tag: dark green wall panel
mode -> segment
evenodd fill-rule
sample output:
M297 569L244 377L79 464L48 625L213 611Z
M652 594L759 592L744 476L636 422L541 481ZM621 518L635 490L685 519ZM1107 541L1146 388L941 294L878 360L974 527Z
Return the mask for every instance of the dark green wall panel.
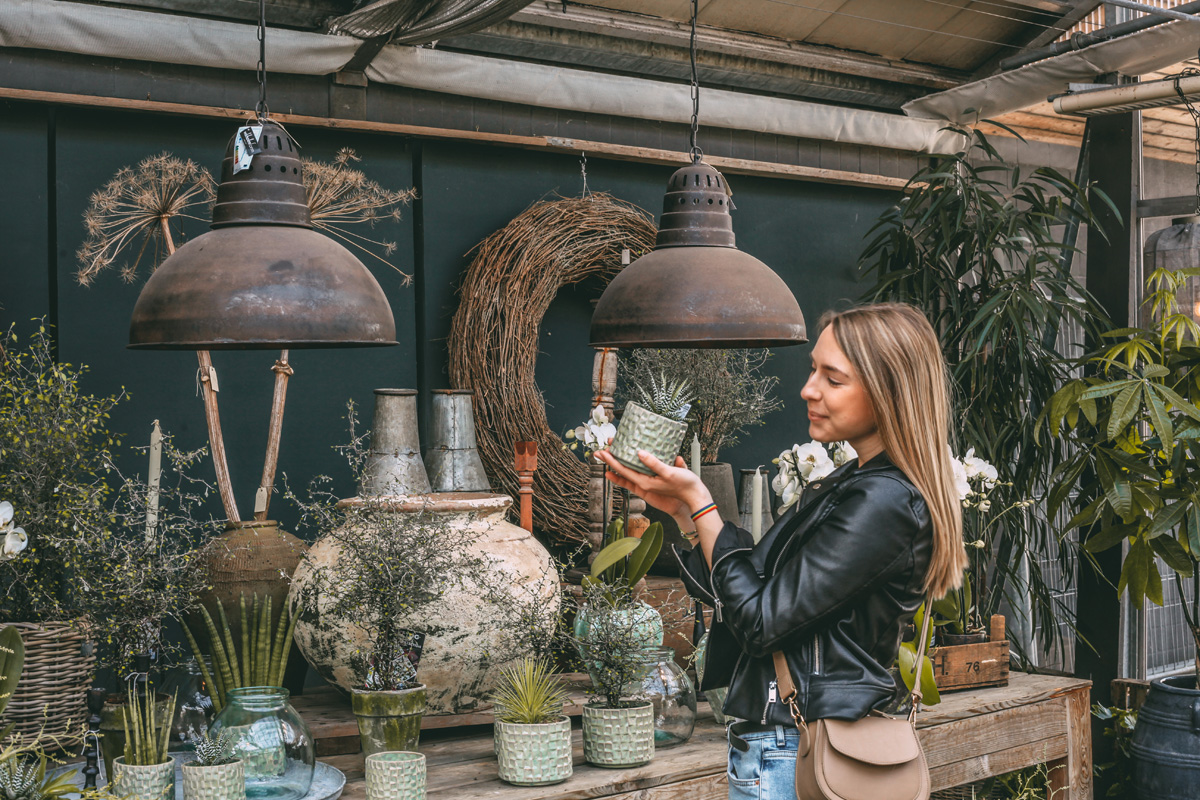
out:
M16 103L0 102L0 148L4 165L0 173L0 317L0 326L6 329L15 320L23 333L30 318L52 315L48 230L50 193L47 132L51 121L48 108Z

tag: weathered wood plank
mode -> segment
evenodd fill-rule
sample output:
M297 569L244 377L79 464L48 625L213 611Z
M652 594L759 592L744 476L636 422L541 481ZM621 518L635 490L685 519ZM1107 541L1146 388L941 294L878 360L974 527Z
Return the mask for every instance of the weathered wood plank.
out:
M937 791L962 785L1009 772L1036 764L1050 762L1067 756L1067 740L1065 736L1054 739L1031 743L1001 751L977 756L930 769L932 791Z
M974 644L935 647L930 654L935 678L940 692L991 686L1002 686L1008 682L1009 670L1009 646L1007 641L991 641Z
M724 771L719 774L697 778L690 780L612 796L612 800L725 800L728 796L728 785L726 775Z
M1056 698L1031 705L1017 707L959 720L951 724L922 728L919 734L930 768L953 763L975 756L1004 751L1020 745L1068 736L1067 707L1068 699Z

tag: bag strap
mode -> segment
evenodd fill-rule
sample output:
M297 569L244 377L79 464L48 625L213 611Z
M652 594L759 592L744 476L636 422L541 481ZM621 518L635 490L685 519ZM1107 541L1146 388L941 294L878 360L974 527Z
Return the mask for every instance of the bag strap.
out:
M797 727L803 732L807 730L807 724L796 702L797 690L793 680L785 657L782 651L775 651L772 655L776 676L776 682L781 701L787 704ZM912 706L909 716L909 721L915 723L915 717L922 699L920 688L920 673L928 642L932 603L927 596L924 607L925 611L918 642L916 657L917 673L911 694Z

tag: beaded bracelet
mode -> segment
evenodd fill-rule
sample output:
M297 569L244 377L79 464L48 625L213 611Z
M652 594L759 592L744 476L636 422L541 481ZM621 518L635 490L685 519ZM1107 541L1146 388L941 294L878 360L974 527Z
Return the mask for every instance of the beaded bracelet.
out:
M681 531L681 537L686 541L690 543L695 542L699 537L698 531L693 530L686 532Z
M694 522L706 514L716 510L717 506L714 501L691 514L691 518Z

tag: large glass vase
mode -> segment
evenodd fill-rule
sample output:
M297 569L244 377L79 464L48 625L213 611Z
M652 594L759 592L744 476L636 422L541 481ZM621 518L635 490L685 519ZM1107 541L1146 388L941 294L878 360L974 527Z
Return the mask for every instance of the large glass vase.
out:
M641 678L626 689L626 694L633 698L649 700L653 705L656 748L667 747L685 742L693 735L697 705L697 697L695 688L687 674L674 660L674 650L667 647L655 647L646 650L643 657L644 671Z
M289 691L280 687L247 687L228 691L226 706L214 721L210 729L210 736L218 736L222 730L232 731L235 743L232 753L244 762L247 800L298 800L307 794L313 779L315 764L314 742L307 726L289 702Z

